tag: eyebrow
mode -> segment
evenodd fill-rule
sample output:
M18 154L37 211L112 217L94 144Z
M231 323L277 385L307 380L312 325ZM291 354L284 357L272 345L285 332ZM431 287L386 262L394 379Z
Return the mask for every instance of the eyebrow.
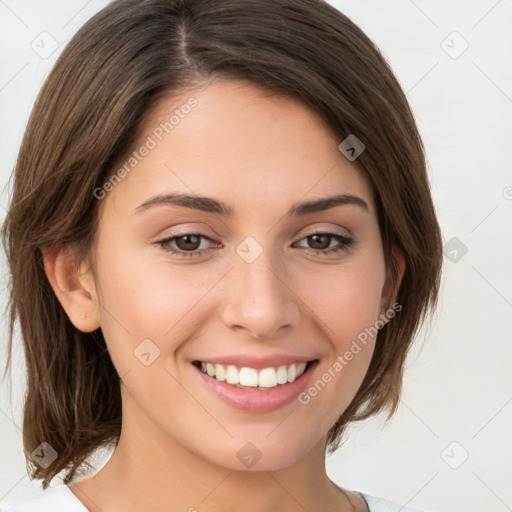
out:
M152 197L145 201L136 208L134 212L140 212L145 211L154 206L165 205L178 206L201 211L220 215L226 217L233 218L235 214L234 208L213 198L188 194L174 193L163 194ZM323 211L342 205L355 205L367 212L369 211L368 205L362 198L349 194L340 194L332 196L314 200L297 203L290 208L286 215L289 217L294 217L303 216L311 213Z

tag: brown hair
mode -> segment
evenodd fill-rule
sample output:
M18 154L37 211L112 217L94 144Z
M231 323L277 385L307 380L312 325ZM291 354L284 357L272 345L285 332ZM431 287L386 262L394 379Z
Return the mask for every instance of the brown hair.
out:
M160 97L184 91L211 77L246 80L275 93L298 99L324 118L340 142L353 133L367 146L354 164L367 176L375 196L387 270L396 282L398 265L391 253L393 243L403 251L406 269L396 298L404 309L380 331L369 369L353 401L328 433L328 448L334 452L347 424L389 408L389 417L396 411L401 391L404 361L416 332L437 301L442 263L441 236L429 188L423 145L405 95L379 50L349 18L322 0L116 0L92 17L75 35L59 57L36 100L16 162L12 201L2 231L11 274L9 349L6 369L10 365L14 327L18 319L24 344L28 378L23 427L24 452L33 478L43 479L43 489L64 469L67 483L94 449L118 438L121 427L120 381L110 358L101 329L91 333L80 332L72 325L52 290L43 267L42 247L76 246L80 258L87 258L98 224L98 205L94 192L114 171L113 164L129 151L144 116ZM30 453L44 441L58 453L58 458L45 469L33 463Z

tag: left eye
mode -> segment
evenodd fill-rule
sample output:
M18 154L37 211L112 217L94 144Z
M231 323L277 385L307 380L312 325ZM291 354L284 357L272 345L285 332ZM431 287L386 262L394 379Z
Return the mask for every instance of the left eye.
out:
M164 251L186 258L200 255L209 249L200 249L202 239L212 241L208 236L197 233L189 233L171 237L157 242ZM309 243L317 247L304 248L308 251L317 254L322 254L337 253L341 251L348 251L355 241L347 236L340 233L327 233L317 232L303 238L299 241L305 240ZM330 247L332 240L338 241L338 246ZM170 245L175 244L177 249ZM322 247L327 242L326 247Z
M198 249L201 243L201 239L212 240L205 235L192 233L176 236L165 239L157 243L166 251L184 257L191 257L204 251ZM175 249L169 244L174 243L179 247Z
M345 235L338 233L325 233L319 232L307 236L301 240L306 240L310 243L312 243L317 246L316 248L307 249L315 253L322 254L337 253L341 251L348 251L353 243L353 239ZM338 246L329 247L332 240L338 241ZM323 248L322 247L318 248L318 245L320 246L324 245L326 239L328 242L327 247Z

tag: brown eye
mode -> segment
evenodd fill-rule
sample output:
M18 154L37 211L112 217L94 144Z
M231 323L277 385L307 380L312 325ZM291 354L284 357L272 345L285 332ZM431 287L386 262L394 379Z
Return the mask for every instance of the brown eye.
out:
M348 252L351 247L354 243L354 239L339 233L314 233L300 240L305 240L308 246L308 247L301 246L313 253L321 255L336 253L343 251ZM339 243L332 247L331 243L333 240Z
M315 234L307 237L308 242L312 242L313 244L310 248L321 250L327 249L329 247L332 237L331 235L323 234Z
M196 235L192 234L187 234L182 236L177 237L174 239L177 246L180 250L187 251L192 251L197 250L200 245L201 240L201 236Z
M164 251L183 257L195 257L210 249L200 248L202 239L203 240L211 241L208 236L197 233L187 233L187 234L170 237L156 243L158 243Z

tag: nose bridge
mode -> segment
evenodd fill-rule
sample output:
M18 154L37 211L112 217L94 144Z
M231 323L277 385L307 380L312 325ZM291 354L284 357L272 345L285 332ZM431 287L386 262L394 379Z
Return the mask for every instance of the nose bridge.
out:
M277 256L271 247L266 247L252 236L248 236L236 248L233 270L230 275L231 282L223 313L223 319L227 326L239 326L248 329L254 337L262 338L271 336L283 326L297 325L299 318L299 312L295 297L287 284L282 262L278 261Z

